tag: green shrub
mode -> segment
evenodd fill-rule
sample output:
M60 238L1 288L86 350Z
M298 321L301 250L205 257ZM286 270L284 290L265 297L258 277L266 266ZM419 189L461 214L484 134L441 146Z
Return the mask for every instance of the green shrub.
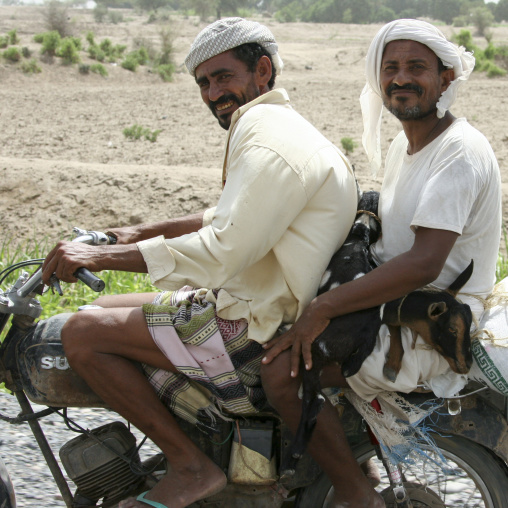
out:
M0 36L0 49L7 48L9 44L9 42L8 37Z
M91 72L98 74L104 77L108 77L108 73L106 69L102 64L98 63L96 64L92 64L90 67Z
M122 68L135 72L136 71L138 66L139 66L139 62L136 56L132 54L130 54L126 56L126 57L121 63Z
M24 58L30 58L32 54L30 49L27 47L22 47L21 50L22 54Z
M43 37L41 53L50 57L55 56L61 41L60 33L56 31L51 31L45 33Z
M57 50L57 56L61 57L64 65L70 65L75 64L80 62L80 58L78 50L75 45L73 38L64 38L61 42Z
M44 38L45 33L41 33L39 34L35 34L33 38L34 42L38 43L42 43Z
M157 138L161 131L162 130L157 130L151 131L147 128L145 128L137 124L135 124L130 127L124 129L123 132L124 136L129 139L138 140L142 137L151 142L156 142Z
M85 64L80 64L78 67L78 69L79 73L85 75L89 74L91 65Z
M33 58L28 61L22 62L21 67L22 71L26 74L35 74L40 73L43 71L42 70L38 64L37 59Z
M74 45L78 51L82 51L83 47L82 42L80 37L73 37L75 36L69 38L73 40Z
M88 47L88 53L90 57L91 58L96 60L100 62L104 61L106 57L105 53L96 45L95 45Z
M341 139L341 143L342 147L344 150L346 155L348 155L354 151L354 149L357 145L352 138L348 137L345 137Z
M9 41L10 44L13 45L18 45L20 42L20 40L17 34L17 30L15 29L11 29L7 34Z
M453 41L460 46L464 46L467 51L474 51L476 48L473 42L472 36L470 31L463 29L456 35L452 37Z
M110 39L106 38L100 42L99 47L107 56L111 55L111 54L113 50L113 45Z
M20 61L22 56L20 51L19 48L15 47L10 47L3 52L3 57L7 60L11 62L18 62Z
M92 31L88 31L86 35L86 39L90 46L95 46L94 34Z
M156 69L157 72L164 82L169 82L173 80L173 76L175 69L175 68L174 64L169 63L171 64L162 64L157 66Z
M145 128L137 124L135 124L130 127L125 128L123 131L124 136L129 139L133 139L136 140L140 139L143 135Z
M495 62L488 61L484 69L487 74L487 77L492 78L505 76L507 73L507 71L501 68L494 63Z

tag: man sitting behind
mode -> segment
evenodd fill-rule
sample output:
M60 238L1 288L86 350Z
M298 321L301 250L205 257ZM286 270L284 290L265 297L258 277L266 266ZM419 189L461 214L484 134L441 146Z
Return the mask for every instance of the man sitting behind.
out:
M494 283L501 228L501 192L499 166L487 139L463 118L455 118L448 110L455 100L458 86L467 80L474 67L474 57L447 40L440 31L428 23L416 20L396 20L384 26L375 37L368 50L366 64L367 83L361 97L364 126L364 147L376 171L381 163L379 138L383 105L400 120L403 129L390 146L385 165L385 174L380 195L379 214L383 224L383 236L372 248L373 258L380 265L360 279L342 285L314 299L289 332L268 344L262 370L263 385L272 406L276 408L291 429L295 430L299 422L301 403L297 395L299 384L298 370L302 354L307 368L312 367L311 344L333 317L380 305L431 283L443 290L474 260L474 273L458 295L478 316L482 311L481 298L491 293ZM465 377L451 372L447 361L435 351L411 347L413 339L410 329L402 328L404 351L402 368L395 383L384 379L383 369L390 338L387 327L382 326L374 351L365 361L357 374L345 380L336 365L322 373L322 386L349 386L369 402L381 391L409 392L425 381L440 397L452 396L465 385ZM316 432L342 435L341 423L329 402L319 415L311 446L317 446ZM371 508L369 494L358 491L353 484L343 483L351 500L348 508Z

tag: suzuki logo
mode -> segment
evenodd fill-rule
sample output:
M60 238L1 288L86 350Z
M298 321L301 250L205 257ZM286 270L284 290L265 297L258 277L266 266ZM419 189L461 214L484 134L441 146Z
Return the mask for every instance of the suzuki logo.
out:
M55 368L59 370L66 370L70 369L70 367L66 357L64 356L43 356L41 359L41 369L51 369Z

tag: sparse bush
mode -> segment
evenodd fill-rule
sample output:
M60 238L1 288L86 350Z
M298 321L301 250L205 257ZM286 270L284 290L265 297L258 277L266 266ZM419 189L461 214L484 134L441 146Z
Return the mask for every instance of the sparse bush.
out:
M8 37L0 36L0 49L3 49L8 47L9 45Z
M31 50L27 47L22 47L21 51L24 58L30 58L32 53L31 54Z
M17 30L15 29L11 29L7 34L9 40L9 44L12 45L18 45L20 42L20 40L17 34Z
M108 73L106 69L102 64L98 63L96 64L92 64L90 67L91 72L98 74L104 77L108 77Z
M117 24L123 22L123 14L120 12L113 11L109 11L108 14L108 18L111 24Z
M138 140L142 137L151 142L156 142L157 138L161 131L162 130L157 130L151 131L147 128L145 128L137 124L135 124L130 127L125 128L123 131L124 136L129 139Z
M22 63L21 66L22 71L26 74L35 74L43 72L37 61L34 57L30 60Z
M43 12L43 16L45 21L45 25L48 31L56 31L63 38L71 35L71 30L68 13L67 5L56 0L52 0L46 4Z
M173 35L169 29L162 29L159 33L161 44L161 51L157 60L158 65L174 65L173 56L174 52L173 41Z
M61 41L60 35L58 31L51 31L45 33L43 37L41 53L51 58L55 56Z
M61 42L56 52L57 56L61 57L64 65L70 65L75 64L80 62L80 58L78 50L75 45L73 38L64 38Z
M345 137L341 139L341 144L343 149L344 149L346 156L353 152L355 147L357 146L357 142L356 144L353 139L349 137Z
M11 62L18 62L20 61L22 56L20 51L19 48L15 47L10 47L3 52L3 57L7 60Z
M98 23L103 23L108 13L108 7L102 4L97 4L93 11L94 20Z
M164 82L169 82L173 80L173 76L175 69L175 68L174 64L169 63L171 64L162 64L158 66L157 66L156 70L157 72Z
M33 38L34 42L39 43L43 43L44 33L39 33L41 34L35 34Z
M91 65L85 64L80 64L78 67L78 69L79 73L85 75L89 74Z

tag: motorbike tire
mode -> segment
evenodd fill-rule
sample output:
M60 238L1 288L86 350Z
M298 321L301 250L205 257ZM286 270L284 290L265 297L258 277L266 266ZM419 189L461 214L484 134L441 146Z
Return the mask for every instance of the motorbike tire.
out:
M431 460L418 462L416 465L404 467L403 471L406 488L415 508L442 508L446 507L463 508L479 507L484 508L508 508L508 470L506 465L485 448L471 441L457 436L443 437L435 435L434 439L444 457L462 471L462 476L446 475L442 473L432 481L431 469L437 470ZM327 496L331 495L332 488L330 480L324 473L315 482L300 492L295 506L299 508L327 508ZM368 442L364 442L353 449L355 456L360 463L372 457L377 461L380 472L385 472L381 462L376 459L374 447ZM391 491L388 487L388 480L386 474L377 490L384 497L387 508L395 508L396 504L390 497ZM421 475L422 471L427 471L424 485L416 477ZM473 490L468 494L464 494L467 488ZM411 468L416 472L411 475ZM466 500L463 496L470 496Z
M16 508L16 502L15 500L14 489L7 470L2 460L0 458L0 508Z

